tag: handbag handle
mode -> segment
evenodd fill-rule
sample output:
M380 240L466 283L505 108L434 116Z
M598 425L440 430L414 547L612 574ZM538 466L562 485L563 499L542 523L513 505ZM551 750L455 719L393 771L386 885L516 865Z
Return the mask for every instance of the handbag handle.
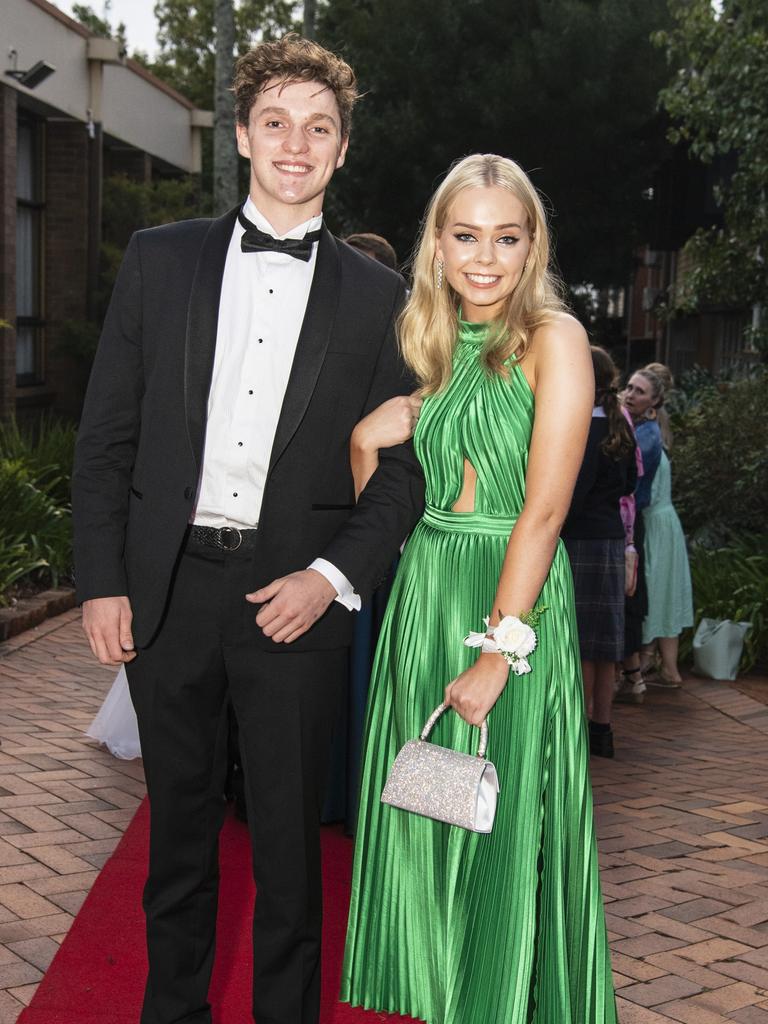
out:
M426 742L432 729L442 714L448 709L449 705L443 701L432 713L425 724L419 739ZM487 720L484 720L480 726L480 741L477 753L478 758L484 758L487 749L488 739L488 729Z

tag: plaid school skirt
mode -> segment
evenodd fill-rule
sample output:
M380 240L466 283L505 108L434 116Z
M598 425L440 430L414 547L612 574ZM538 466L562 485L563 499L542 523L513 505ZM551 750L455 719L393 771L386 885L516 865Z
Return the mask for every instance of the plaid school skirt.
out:
M581 658L588 661L619 661L624 657L625 607L625 589L624 539L583 539L563 538L570 560L574 581L576 609Z

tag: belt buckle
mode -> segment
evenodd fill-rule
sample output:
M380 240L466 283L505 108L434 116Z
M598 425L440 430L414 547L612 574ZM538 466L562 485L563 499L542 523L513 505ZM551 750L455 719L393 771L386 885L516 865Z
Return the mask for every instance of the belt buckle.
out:
M220 538L221 546L227 551L236 551L242 544L242 535L239 529L231 527L223 527L220 531ZM224 534L230 535L234 535L236 543L232 544L225 543Z

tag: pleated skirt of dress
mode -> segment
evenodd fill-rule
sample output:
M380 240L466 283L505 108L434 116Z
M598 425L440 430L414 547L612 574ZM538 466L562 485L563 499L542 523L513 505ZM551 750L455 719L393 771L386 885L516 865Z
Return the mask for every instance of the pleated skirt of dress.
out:
M381 804L380 797L389 768L402 744L418 735L427 717L442 699L444 686L475 661L477 653L462 646L463 637L489 614L513 521L479 514L447 514L419 524L405 548L374 661L367 721L351 905L341 997L356 1006L409 1015L434 1024L616 1024L616 1013L598 874L586 731L571 574L566 552L560 543L539 602L546 605L530 675L511 678L489 717L489 757L498 769L501 790L492 834L475 834ZM447 712L433 731L432 742L474 754L479 732Z

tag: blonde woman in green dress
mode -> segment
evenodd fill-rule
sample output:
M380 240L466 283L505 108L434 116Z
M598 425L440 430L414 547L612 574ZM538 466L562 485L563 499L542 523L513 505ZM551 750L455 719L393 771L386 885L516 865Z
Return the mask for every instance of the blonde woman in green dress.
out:
M351 445L358 487L376 468L378 447L403 441L416 423L414 443L427 478L427 507L406 545L385 617L372 673L342 999L357 1006L404 1014L435 1024L615 1024L616 1015L599 882L588 766L588 748L571 573L559 535L583 455L595 395L590 352L584 329L564 310L550 271L546 217L534 187L517 164L497 155L473 155L455 165L430 202L415 260L413 292L401 320L401 349L424 397L390 401L359 424ZM432 732L434 742L470 753L477 749L477 725L489 718L489 755L499 773L501 790L492 834L478 834L384 805L379 801L388 770L402 744L418 735L427 717L444 698L452 706ZM464 647L467 632L544 605L529 674L514 675L501 655Z

